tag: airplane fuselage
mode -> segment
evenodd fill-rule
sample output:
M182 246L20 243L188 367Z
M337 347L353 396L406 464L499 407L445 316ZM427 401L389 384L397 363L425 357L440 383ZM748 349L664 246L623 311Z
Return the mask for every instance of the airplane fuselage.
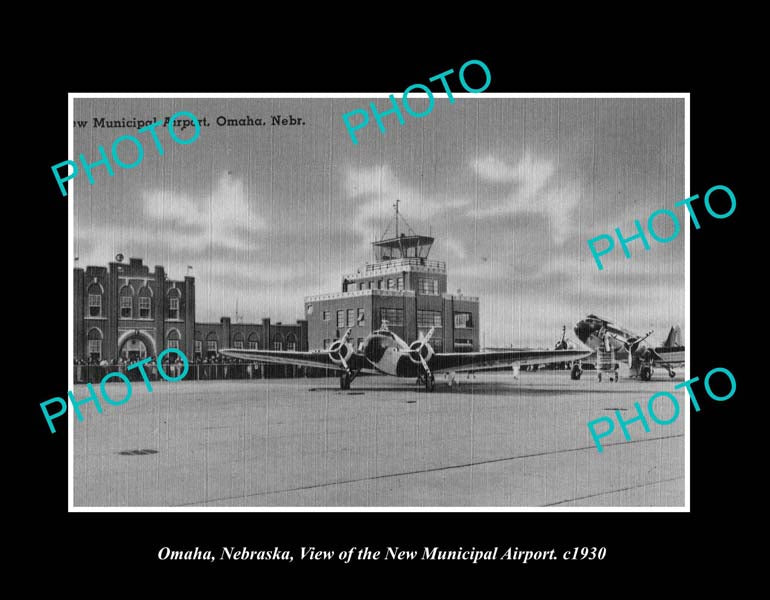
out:
M401 338L389 331L378 330L369 335L364 342L364 356L374 370L384 374L399 377L416 377L422 373L422 368L420 364L413 361L408 355L409 347Z
M592 314L577 323L574 330L580 340L596 352L612 350L615 363L628 362L630 377L640 376L647 380L651 377L654 367L664 367L672 378L675 373L672 367L685 365L685 347L671 342L676 339L673 327L668 339L664 345L653 347L644 343L651 333L641 336L614 324L606 319ZM590 363L599 359L599 353L583 361Z

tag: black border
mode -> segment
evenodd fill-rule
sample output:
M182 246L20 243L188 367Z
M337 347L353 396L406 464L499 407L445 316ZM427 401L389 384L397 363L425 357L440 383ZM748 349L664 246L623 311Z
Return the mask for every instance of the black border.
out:
M369 569L386 575L395 562L340 563L221 561L213 563L158 561L158 548L280 547L297 553L300 545L327 549L442 546L545 548L564 550L577 546L608 547L604 561L447 563L418 561L396 565L415 573L488 574L494 571L516 576L565 571L586 576L609 570L628 574L627 585L648 566L650 578L663 570L685 578L683 564L692 556L700 566L725 568L737 559L750 489L744 474L736 467L749 459L743 438L749 411L744 369L735 349L755 333L741 324L737 309L744 277L733 266L742 259L740 240L747 201L745 152L741 152L741 135L750 130L746 107L741 105L723 51L701 47L698 54L672 53L672 47L622 47L610 64L606 48L576 46L556 60L528 63L514 40L507 48L452 46L428 56L394 52L391 45L378 51L343 51L335 57L306 50L294 58L278 59L279 50L261 47L234 49L186 48L183 59L170 57L163 68L152 66L159 57L143 62L134 58L129 69L118 68L106 58L93 59L85 69L69 68L46 77L34 93L37 107L26 134L36 142L33 156L27 156L37 193L29 206L35 235L28 234L56 302L40 305L38 326L55 344L43 377L37 363L25 388L24 420L31 430L25 444L32 452L24 467L23 496L32 500L27 524L41 535L29 535L24 541L55 558L45 566L51 578L85 568L122 569L145 576L191 575L193 581L210 576L278 577L312 570L324 576ZM67 380L67 200L61 197L49 167L67 157L67 92L213 91L230 92L396 92L473 58L485 61L494 77L488 92L691 92L691 192L702 196L712 185L729 185L739 201L733 216L719 222L707 216L702 204L693 204L704 228L691 231L691 374L703 376L709 369L723 365L735 374L739 391L726 403L703 401L701 413L691 412L691 513L413 513L134 513L67 513L67 442L65 432L50 435L40 417L39 401L64 394ZM24 262L25 275L39 278L39 268Z

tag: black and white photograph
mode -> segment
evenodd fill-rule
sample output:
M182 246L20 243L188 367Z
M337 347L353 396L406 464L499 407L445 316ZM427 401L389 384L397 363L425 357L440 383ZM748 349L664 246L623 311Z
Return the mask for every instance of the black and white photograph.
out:
M411 94L411 110L384 94L72 94L72 144L81 170L67 182L71 207L71 387L78 404L68 415L71 511L586 511L684 511L689 509L689 400L681 384L689 378L687 237L689 182L689 94L510 94L506 93Z

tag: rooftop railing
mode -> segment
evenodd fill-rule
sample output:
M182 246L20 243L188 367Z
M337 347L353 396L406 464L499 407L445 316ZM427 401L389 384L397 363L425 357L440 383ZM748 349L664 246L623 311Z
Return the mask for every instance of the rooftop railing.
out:
M363 269L359 269L356 273L344 275L347 278L351 278L374 275L381 272L389 271L403 267L410 266L417 266L446 271L446 265L445 261L430 260L416 257L409 257L382 261L384 262L367 263Z

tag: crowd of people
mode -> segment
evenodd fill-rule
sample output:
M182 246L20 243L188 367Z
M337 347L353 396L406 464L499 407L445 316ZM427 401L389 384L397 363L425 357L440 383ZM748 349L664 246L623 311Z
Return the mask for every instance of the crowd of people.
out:
M251 379L269 377L294 377L307 375L304 368L278 365L259 365L246 361L217 354L203 357L197 355L191 359L185 380L238 379ZM132 359L124 355L111 359L92 357L88 359L76 358L74 362L74 378L76 383L99 382L108 372L123 372L132 382L143 379L139 368L128 370L129 366L144 359ZM184 370L184 364L177 354L169 354L163 359L162 368L168 377L173 378L178 377ZM161 380L156 360L153 358L144 365L144 370L150 380Z

